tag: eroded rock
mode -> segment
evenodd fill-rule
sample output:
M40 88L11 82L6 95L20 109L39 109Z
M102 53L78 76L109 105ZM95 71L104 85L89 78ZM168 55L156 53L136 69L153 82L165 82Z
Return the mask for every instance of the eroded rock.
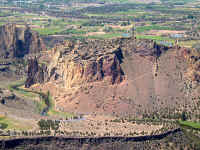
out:
M42 40L36 32L32 31L31 31L29 27L21 28L23 27L17 27L17 25L13 24L6 24L8 25L1 26L0 29L0 58L10 58L23 57L27 54L38 53L43 50L46 49L44 44Z
M47 71L47 69L45 65L41 65L41 66L39 65L37 60L36 58L34 59L30 59L28 63L28 77L25 83L25 87L27 88L36 83L43 83L45 80L46 75Z
M29 69L28 78L26 83L27 87L28 87L36 83L41 83L45 81L55 81L62 82L65 88L70 88L82 85L83 84L91 82L102 81L102 80L107 81L111 84L116 84L122 82L125 76L120 64L123 62L124 54L126 51L135 53L137 53L142 56L159 57L163 52L168 50L168 47L158 45L154 42L149 40L137 41L133 39L117 39L113 40L90 40L82 42L79 41L75 42L71 42L67 41L57 45L52 49L52 55L50 63L45 69L44 65L41 70L36 60L32 60L29 64ZM45 71L47 75L46 77Z

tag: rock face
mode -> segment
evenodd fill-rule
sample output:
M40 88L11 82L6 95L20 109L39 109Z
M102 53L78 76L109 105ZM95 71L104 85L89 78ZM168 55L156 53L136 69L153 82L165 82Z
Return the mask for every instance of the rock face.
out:
M106 150L110 149L121 150L130 150L131 148L135 150L139 150L143 149L154 150L167 149L179 149L179 147L189 147L189 146L191 142L187 136L179 129L176 129L176 130L165 133L164 134L147 136L133 137L107 137L89 138L91 137L85 138L76 138L58 137L52 136L52 137L22 138L3 140L0 141L0 147L5 150L16 149L44 149L48 150L53 149L61 150L74 149L80 149L84 150L91 149L102 149ZM174 145L169 148L168 143L173 143L171 144Z
M190 102L187 95L185 95L188 86L190 86L186 81L185 75L188 69L188 65L184 53L187 49L174 46L175 47L168 47L157 44L150 40L141 40L126 38L127 39L101 40L92 40L72 42L67 41L56 46L51 51L49 61L48 63L44 63L42 59L34 60L30 61L29 66L29 72L26 84L26 88L36 83L42 83L34 86L31 88L40 89L46 92L49 90L54 100L56 109L62 111L85 113L97 112L102 113L126 115L130 113L140 116L142 110L150 112L157 111L164 111L166 107L175 107L185 101ZM199 66L196 62L194 68L199 69ZM198 95L198 89L197 92L190 94ZM192 55L193 60L197 58ZM190 59L189 55L185 55ZM41 63L47 65L40 65ZM185 87L184 90L180 88Z
M39 78L39 83L50 80L55 81L62 82L65 88L70 88L78 86L86 83L105 80L112 84L116 84L122 82L125 76L120 64L122 63L124 58L123 54L127 51L137 53L142 56L149 56L155 58L160 56L162 52L167 50L169 48L162 46L158 45L151 41L140 41L134 42L133 39L118 39L114 40L109 40L105 41L97 40L93 40L81 42L71 42L67 41L55 46L52 50L52 55L50 63L47 67L47 70L43 65L43 69L38 69L38 67L33 67L38 65L35 60L29 62L29 72L35 72L28 75L27 83L27 87L31 86L32 84L37 83ZM45 77L40 75L43 75L45 71L49 75ZM40 71L40 73L37 72ZM36 77L33 76L36 75Z
M189 67L187 71L188 79L192 80L191 81L200 83L200 51L197 49L186 49L183 51L183 55L186 59L189 65Z
M55 81L62 81L64 88L71 88L85 83L97 81L107 80L111 84L119 83L123 80L124 76L123 70L121 68L120 64L123 58L122 52L119 46L115 45L108 45L111 47L103 47L106 46L95 42L87 43L76 43L66 42L56 46L53 50L53 55L52 59L50 63L47 67L47 72L48 76L44 78L44 76L39 79ZM29 79L34 79L38 80L38 77L32 77L35 75L44 75L45 71L38 69L37 64L35 59L34 61L30 61L29 67L29 71L27 83L27 87L33 84L38 82L31 80ZM33 66L36 66L35 70Z
M29 27L21 28L14 24L8 24L1 27L0 28L0 58L11 58L22 57L26 55L26 54L37 53L45 49L45 44L44 46L43 42L39 36L36 32L31 31Z
M36 83L43 83L45 81L46 71L47 73L46 68L46 66L45 65L39 66L37 59L36 58L34 59L29 60L28 65L28 77L26 81L25 86L27 88Z

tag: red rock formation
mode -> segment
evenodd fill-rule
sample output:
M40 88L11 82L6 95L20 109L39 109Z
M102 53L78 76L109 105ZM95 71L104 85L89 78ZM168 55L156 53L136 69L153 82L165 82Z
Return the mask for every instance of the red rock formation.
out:
M44 44L42 40L36 32L32 31L31 31L29 27L21 28L14 24L8 24L1 27L0 28L0 58L7 58L22 57L26 55L27 54L34 53L38 53L41 51L46 49Z
M169 48L162 46L158 45L151 41L133 41L133 39L119 40L115 40L102 41L94 40L74 43L70 42L65 42L59 45L56 45L52 50L52 57L50 63L47 67L48 80L54 81L58 81L62 82L65 88L69 88L82 85L86 83L105 80L109 82L110 84L114 84L122 82L124 78L124 73L120 65L123 60L123 54L122 50L131 52L139 53L139 55L154 57L159 57L163 51L165 51ZM37 82L30 82L29 86ZM30 69L33 67L29 67Z
M102 49L102 47L96 48L98 49L91 48L91 50L88 50L92 45L84 43L74 44L70 43L68 46L66 43L58 46L52 50L54 54L53 55L51 62L47 67L48 80L57 81L62 81L65 88L69 88L90 82L105 80L112 84L119 83L124 79L124 74L120 66L122 54L120 47L113 47L110 49ZM36 81L31 81L38 78L33 75L37 76L38 72L43 70L37 68L38 64L34 61L30 61L29 68L29 72L27 82L28 87L33 84L38 82ZM41 78L45 80L44 77Z
M154 110L154 106L158 106L159 109L169 104L174 107L182 99L190 101L180 89L185 85L185 73L189 67L183 55L184 48L177 49L174 47L168 47L157 44L149 40L117 39L115 40L102 41L98 40L92 40L74 43L68 42L57 45L52 51L50 62L45 69L33 69L33 65L29 65L30 72L28 76L27 83L30 86L35 83L41 82L45 84L34 85L35 89L39 89L50 92L55 101L56 109L59 110L72 112L87 113L97 112L102 113L116 114L125 113L134 113L138 112L139 117L139 111L146 108L150 111ZM192 62L198 58L197 55L190 55L194 57L186 57ZM158 95L159 100L159 104L155 104L154 101ZM192 74L195 80L200 78L196 74ZM198 70L199 68L199 64L192 67ZM38 82L38 78L43 79ZM160 102L165 105L160 106ZM155 69L157 74L155 77ZM38 77L40 74L42 77Z
M25 87L28 88L32 85L36 83L43 83L45 80L46 74L47 70L46 72L46 67L44 65L40 66L39 65L37 60L36 58L34 59L29 60L28 65L28 77L25 84Z

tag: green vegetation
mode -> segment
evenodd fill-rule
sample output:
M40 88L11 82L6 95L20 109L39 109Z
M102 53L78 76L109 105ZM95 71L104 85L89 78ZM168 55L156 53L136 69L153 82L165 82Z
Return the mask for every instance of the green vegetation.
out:
M152 30L174 30L174 28L165 26L152 25L150 26L144 26L138 27L137 26L136 31L140 33L141 32Z
M72 117L74 115L66 112L64 112L56 111L55 108L55 104L51 96L49 90L46 95L43 95L45 99L45 102L48 107L47 115L52 116L56 116L64 118Z
M13 119L9 117L4 116L0 116L0 129L7 130L14 129L21 130L30 129L30 128L27 124L23 124L23 122L19 122L17 119Z
M200 123L193 122L189 121L179 121L179 123L182 127L183 126L191 128L200 130Z
M55 105L53 100L51 96L49 91L45 94L41 92L34 91L27 89L19 88L22 87L24 85L24 81L23 80L16 82L11 85L8 86L8 90L16 92L26 97L32 98L36 97L40 97L40 100L38 101L34 101L37 107L37 111L40 113L45 113L41 115L45 115L54 116L65 118L68 117L72 117L73 115L73 114L65 112L56 111L55 109Z
M42 112L45 108L46 107L47 107L44 100L43 100L41 95L37 93L30 90L25 89L21 88L20 87L24 86L24 82L26 81L23 80L15 82L10 85L8 85L8 89L13 92L15 92L19 94L28 98L32 98L31 99L33 98L40 97L40 100L38 101L34 100L34 104L35 103L37 107L37 111L38 113Z
M25 90L21 88L18 88L24 85L24 80L20 80L22 81L18 81L14 82L10 85L8 85L8 89L13 92L14 91L21 95L24 95L22 96L33 98L38 96L36 93Z
M35 28L32 30L39 32L40 35L52 35L57 34L63 31L63 29L58 27L51 27L47 28Z
M54 130L58 130L59 129L59 125L60 121L46 120L42 119L38 122L38 126L39 126L41 130L52 130L50 129Z
M0 129L4 129L3 130L7 128L9 126L7 125L9 124L5 123L9 121L5 121L5 117L0 117Z
M162 2L176 5L182 5L193 2L196 2L198 0L161 0Z
M87 32L83 30L77 30L73 29L69 29L64 31L60 34L86 34Z
M174 43L174 40L167 37L157 36L143 35L136 35L136 38L139 39L149 39L157 41L168 41Z
M180 121L178 122L181 127L183 132L184 132L184 134L190 141L192 148L193 149L195 148L196 150L200 149L200 139L198 135L199 135L200 125L200 123L198 123L190 121Z
M87 38L92 39L106 39L118 37L130 30L128 25L135 24L136 33L140 35L137 36L138 39L152 39L156 41L166 41L173 42L175 41L168 36L173 34L173 32L165 33L161 33L161 36L150 36L148 31L155 30L166 30L181 31L186 30L190 31L192 26L199 27L199 23L195 23L194 19L197 19L200 14L200 9L198 6L199 2L196 0L175 0L177 1L169 0L161 0L162 3L154 3L144 4L141 0L141 4L131 0L108 0L113 4L108 6L108 1L102 0L98 0L94 2L94 0L79 0L75 2L81 5L85 2L86 7L73 7L73 5L69 5L66 10L58 5L64 3L68 4L74 1L72 0L63 0L59 1L53 0L41 0L39 5L33 5L24 3L21 7L29 8L33 10L32 13L27 13L25 14L18 11L12 11L8 9L2 9L0 12L0 25L10 22L16 22L19 24L24 24L25 22L31 25L35 31L39 32L42 36L55 35L63 35L67 39L83 39ZM191 40L183 41L179 40L180 45L191 47L197 41L189 41ZM40 15L37 13L43 9L50 13L44 15ZM51 6L47 8L47 2L56 2L56 5ZM110 34L89 34L87 33L96 32L103 32L103 31ZM112 30L107 31L106 26L115 26ZM98 7L90 6L96 2L101 5ZM15 3L9 3L9 6L13 5ZM120 25L120 29L115 27ZM69 17L62 17L64 16L71 16Z
M11 119L7 119L9 118L2 116L4 117L0 117L0 124L4 127L1 129L12 129L16 127L14 124L14 123Z

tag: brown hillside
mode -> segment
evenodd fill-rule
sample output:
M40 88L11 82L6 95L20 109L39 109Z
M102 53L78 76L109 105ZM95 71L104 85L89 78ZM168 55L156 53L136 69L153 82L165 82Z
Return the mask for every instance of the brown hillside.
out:
M47 68L43 66L42 72L46 72L45 77L42 73L43 84L32 86L32 88L37 87L36 89L49 90L55 100L56 108L57 110L74 112L79 113L92 113L127 114L132 113L140 116L141 112L148 111L161 111L165 108L175 108L181 106L186 103L190 103L190 98L187 96L198 95L198 92L192 92L186 88L192 81L187 77L188 69L190 66L185 56L185 51L190 51L186 49L178 47L167 47L159 45L152 41L148 40L137 40L129 38L131 39L120 39L104 41L95 40L75 43L67 42L56 46L52 51L52 57ZM34 81L34 75L39 74L36 70L25 84L30 86L35 82L29 83L30 78Z

